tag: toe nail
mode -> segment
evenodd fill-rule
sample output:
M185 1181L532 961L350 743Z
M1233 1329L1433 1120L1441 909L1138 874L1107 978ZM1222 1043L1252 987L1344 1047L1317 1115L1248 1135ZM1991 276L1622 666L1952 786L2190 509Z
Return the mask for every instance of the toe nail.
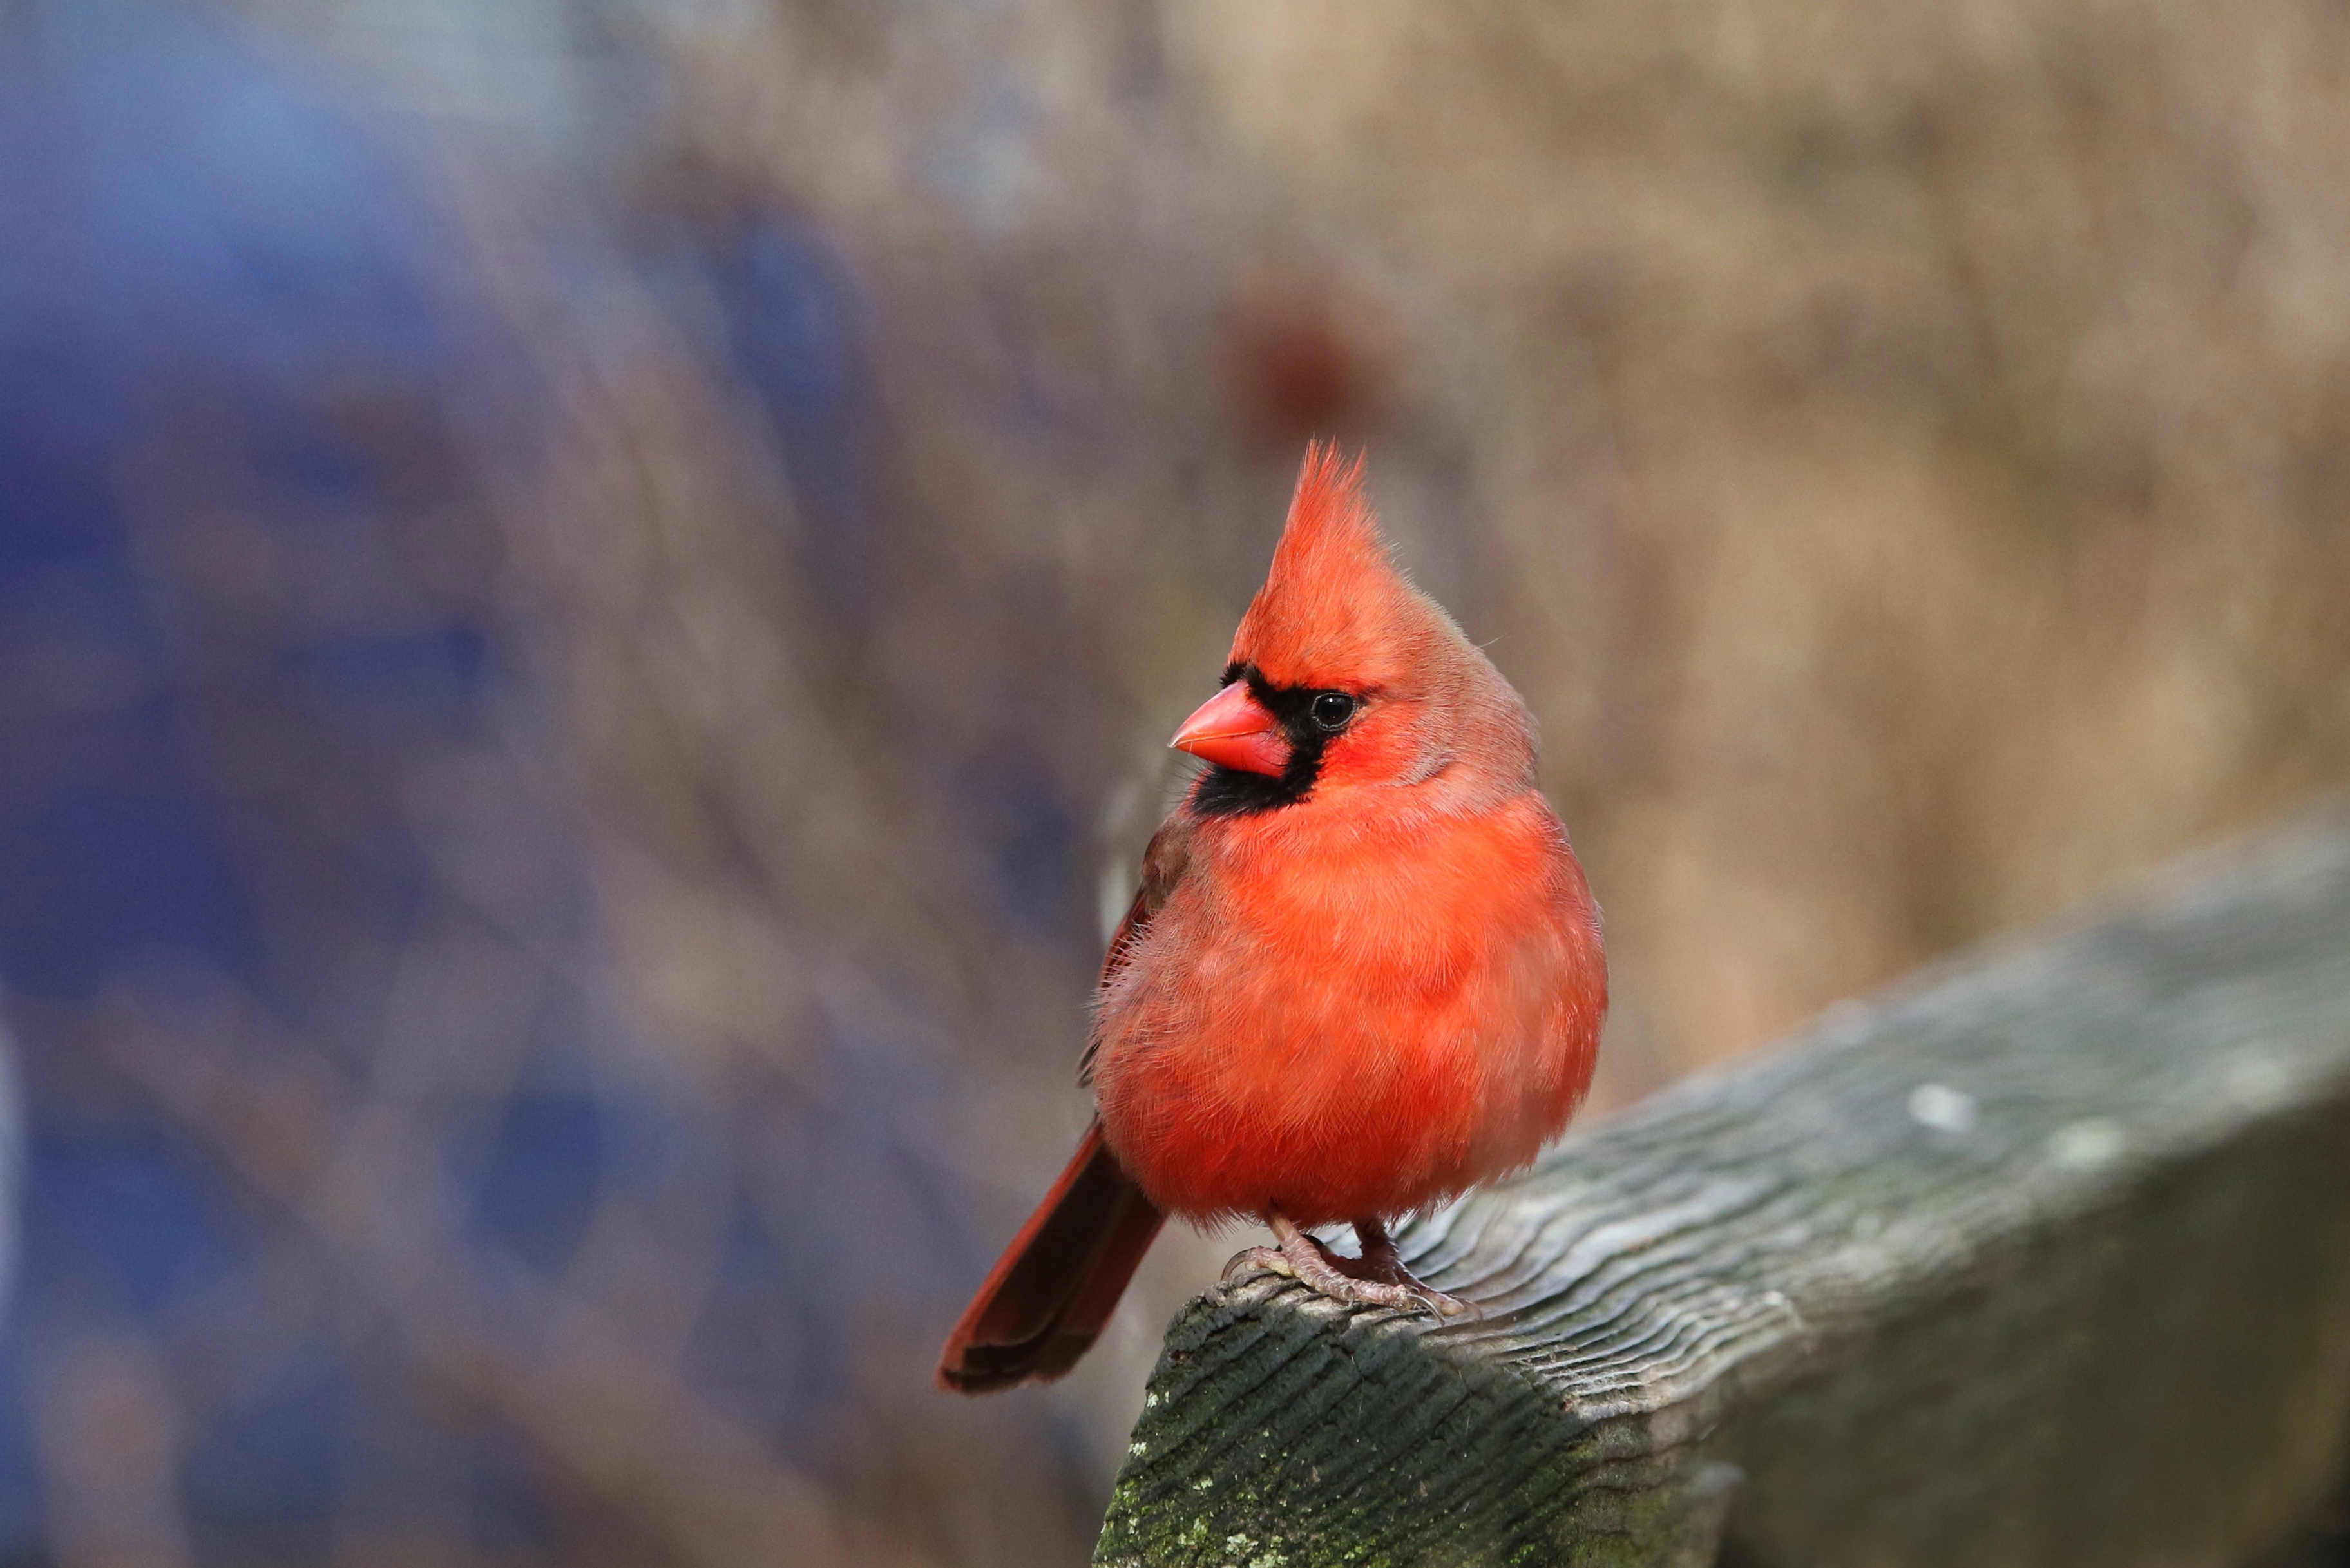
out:
M1295 1278L1293 1268L1285 1258L1269 1249L1249 1249L1234 1255L1227 1263L1221 1277L1221 1282L1232 1283L1256 1272L1268 1272L1285 1277Z

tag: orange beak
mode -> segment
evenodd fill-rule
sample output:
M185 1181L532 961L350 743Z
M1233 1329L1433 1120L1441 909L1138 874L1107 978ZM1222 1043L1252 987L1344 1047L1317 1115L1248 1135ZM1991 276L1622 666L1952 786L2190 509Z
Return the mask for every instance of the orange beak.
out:
M1281 775L1290 760L1290 745L1278 722L1252 698L1245 681L1233 680L1199 708L1177 732L1170 745L1225 767L1266 775Z

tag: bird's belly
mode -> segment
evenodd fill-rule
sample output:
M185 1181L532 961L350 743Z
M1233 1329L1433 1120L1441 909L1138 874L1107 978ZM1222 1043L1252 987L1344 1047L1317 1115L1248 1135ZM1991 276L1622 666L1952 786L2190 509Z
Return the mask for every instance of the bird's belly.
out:
M1196 1219L1274 1208L1301 1224L1395 1215L1448 1198L1482 1179L1523 1165L1567 1119L1588 1081L1597 1012L1576 994L1586 965L1571 929L1540 906L1513 912L1506 942L1461 933L1494 930L1496 923L1424 919L1408 904L1383 920L1292 925L1306 937L1284 942L1277 924L1201 950L1180 982L1127 997L1106 1038L1097 1078L1105 1133L1121 1162L1162 1209Z
M1480 1101L1468 1053L1429 1051L1428 1056L1453 1055L1451 1072L1435 1062L1377 1073L1331 1067L1309 1068L1278 1083L1261 1075L1197 1074L1180 1057L1165 1056L1142 1065L1137 1077L1151 1084L1155 1113L1139 1123L1106 1110L1106 1127L1114 1149L1160 1208L1192 1218L1262 1212L1271 1207L1304 1224L1404 1212L1470 1186L1484 1173L1473 1159Z

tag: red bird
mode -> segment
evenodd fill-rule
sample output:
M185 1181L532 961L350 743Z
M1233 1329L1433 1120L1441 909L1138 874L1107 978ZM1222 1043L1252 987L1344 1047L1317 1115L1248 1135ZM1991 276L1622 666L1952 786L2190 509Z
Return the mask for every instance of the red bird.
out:
M1535 785L1532 726L1521 698L1451 618L1394 567L1360 488L1360 469L1319 444L1308 451L1268 577L1241 621L1221 689L1181 726L1171 742L1209 763L1147 848L1139 894L1108 947L1080 1079L1097 1089L1097 1115L1062 1176L996 1265L949 1338L937 1375L941 1387L974 1394L1063 1375L1091 1346L1168 1213L1206 1225L1237 1215L1260 1218L1277 1239L1232 1261L1273 1269L1347 1302L1465 1311L1405 1271L1384 1223L1528 1164L1584 1098L1607 1000L1598 915L1565 832ZM1303 1228L1351 1221L1362 1256L1336 1255Z

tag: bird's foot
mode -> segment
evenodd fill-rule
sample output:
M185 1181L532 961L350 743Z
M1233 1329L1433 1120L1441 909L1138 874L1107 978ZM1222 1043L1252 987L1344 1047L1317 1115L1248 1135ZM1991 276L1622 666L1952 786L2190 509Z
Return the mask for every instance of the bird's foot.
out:
M1277 1213L1266 1216L1279 1245L1252 1247L1233 1256L1222 1276L1227 1283L1253 1270L1263 1269L1297 1280L1326 1296L1349 1303L1380 1305L1400 1310L1426 1310L1449 1318L1477 1311L1472 1304L1438 1291L1413 1277L1402 1266L1392 1244L1374 1224L1364 1237L1367 1255L1361 1260L1345 1259Z
M1483 1313L1476 1304L1439 1291L1414 1277L1403 1264L1399 1249L1377 1218L1363 1218L1353 1220L1362 1255L1346 1271L1357 1277L1396 1286L1409 1292L1430 1309L1444 1316L1473 1315L1482 1320Z

